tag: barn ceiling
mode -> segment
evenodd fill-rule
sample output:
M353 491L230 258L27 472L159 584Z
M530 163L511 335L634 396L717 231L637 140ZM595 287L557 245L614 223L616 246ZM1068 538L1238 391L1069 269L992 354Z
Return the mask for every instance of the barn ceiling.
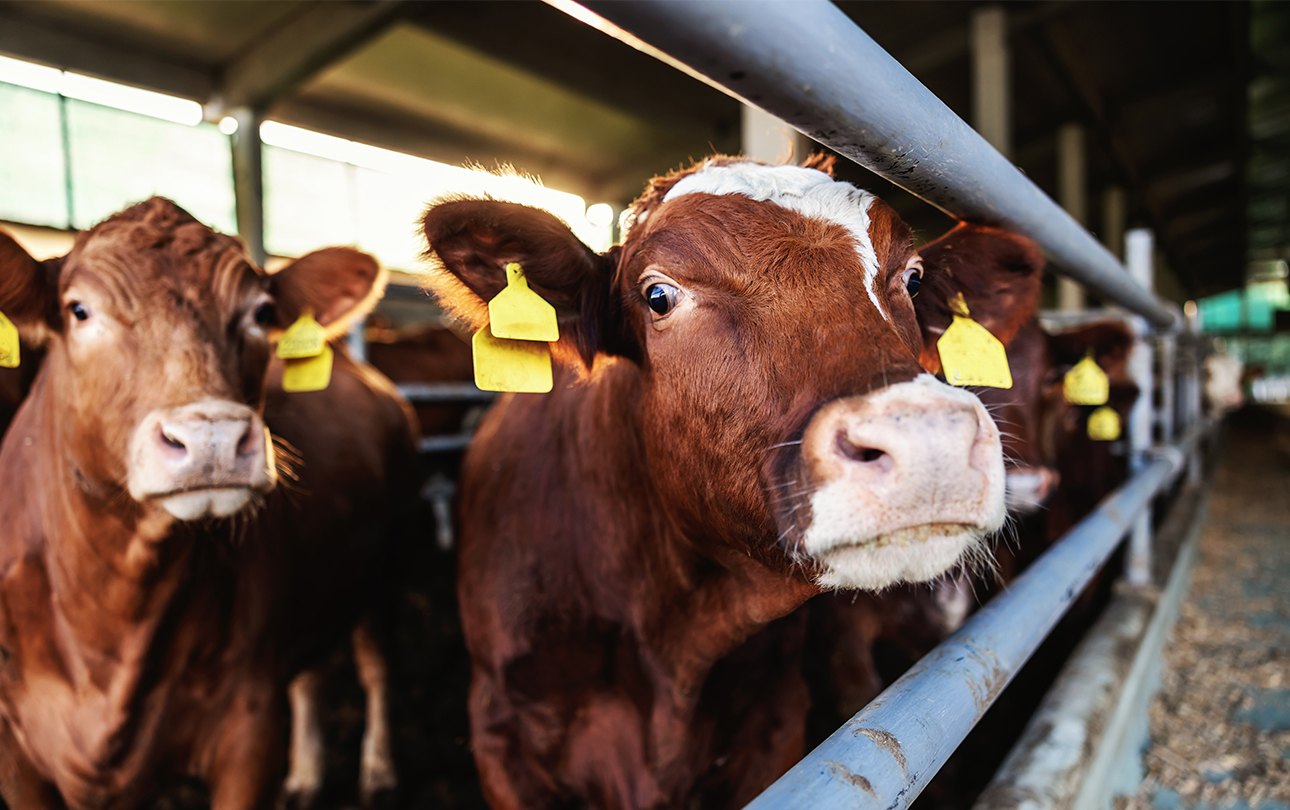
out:
M218 115L221 103L256 103L280 120L452 163L511 164L594 201L626 202L638 192L648 176L714 150L739 149L739 105L722 94L536 1L264 0L252 4L204 0L12 0L0 4L0 52L197 99ZM1014 81L1014 161L1048 193L1056 191L1056 129L1067 122L1084 123L1089 133L1089 223L1098 230L1100 191L1113 183L1128 191L1130 224L1155 228L1179 297L1212 293L1242 285L1249 259L1290 258L1290 5L1274 2L1056 2L1008 2ZM919 3L884 2L838 3L853 19L961 116L970 115L969 21L973 3L935 0ZM889 196L910 223L931 233L944 226L943 216L855 166L846 167L848 178Z

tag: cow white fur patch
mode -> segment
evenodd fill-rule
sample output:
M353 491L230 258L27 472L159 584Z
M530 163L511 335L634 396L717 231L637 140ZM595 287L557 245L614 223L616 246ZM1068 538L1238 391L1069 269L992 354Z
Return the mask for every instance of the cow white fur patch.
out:
M749 162L722 166L710 165L681 179L665 195L664 202L687 194L702 193L717 195L741 194L757 201L767 201L809 217L840 225L851 234L865 274L864 282L869 298L884 319L889 319L876 294L875 285L879 267L869 230L870 219L867 213L875 196L848 183L836 181L822 171L790 165L772 166Z

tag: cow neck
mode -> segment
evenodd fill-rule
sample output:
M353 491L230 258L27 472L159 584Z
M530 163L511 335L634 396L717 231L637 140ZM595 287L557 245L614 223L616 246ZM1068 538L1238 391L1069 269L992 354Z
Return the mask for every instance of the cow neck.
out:
M48 580L53 626L69 677L75 683L90 683L123 699L133 692L145 670L141 663L157 642L156 635L176 608L195 596L184 586L190 582L196 555L195 533L167 515L148 515L121 490L93 485L81 472L64 446L66 434L60 434L59 415L49 405L51 392L43 370L9 434L22 439L5 442L3 457L7 468L12 469L14 452L21 455L18 467L27 471L17 502L27 513L21 524L30 527L25 550L42 558Z
M625 493L634 493L636 504L624 504L628 513L652 515L650 542L596 543L579 553L611 556L596 562L583 579L596 602L619 603L622 594L604 589L606 581L632 582L628 621L657 668L657 688L681 714L693 707L711 667L772 621L788 614L820 591L806 576L790 576L719 540L686 535L671 516L664 498L651 484L645 463L639 373L625 373L630 364L621 362L617 373L601 373L581 404L582 439L564 443L580 482L597 481L603 490L590 498L622 498ZM597 572L619 571L623 576L607 578ZM605 445L589 453L588 441ZM589 462L599 469L585 469Z

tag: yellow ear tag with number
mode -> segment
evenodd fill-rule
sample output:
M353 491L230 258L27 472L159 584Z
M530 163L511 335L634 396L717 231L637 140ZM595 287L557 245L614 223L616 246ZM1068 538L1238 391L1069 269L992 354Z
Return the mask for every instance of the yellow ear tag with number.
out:
M328 387L332 370L334 353L331 347L324 343L322 352L313 357L286 360L282 384L283 390L287 392L310 392L323 390Z
M19 366L20 357L19 334L17 328L4 314L0 312L0 367L15 368Z
M1109 397L1109 380L1106 374L1098 365L1090 353L1068 371L1064 377L1063 387L1066 400L1072 404L1096 406L1106 404Z
M327 344L325 330L314 318L312 310L306 309L294 323L284 332L277 345L277 356L285 360L282 388L288 393L322 391L328 387L333 364L334 352Z
M506 265L507 286L489 302L490 327L495 338L532 341L553 342L559 339L557 319L554 307L529 288L527 280L520 265L513 262Z
M277 357L292 360L320 356L326 346L325 330L314 318L312 310L306 309L300 316L283 334L277 346Z
M1095 441L1115 441L1121 436L1121 421L1119 415L1112 407L1104 405L1093 412L1088 419L1088 437Z
M550 349L547 342L496 338L488 324L476 332L472 340L472 347L476 385L482 390L504 392L546 393L553 389L553 376Z
M936 343L947 383L957 386L973 385L1008 389L1012 387L1012 378L1003 344L985 328L971 318L961 292L949 300L950 309L954 312L953 321Z

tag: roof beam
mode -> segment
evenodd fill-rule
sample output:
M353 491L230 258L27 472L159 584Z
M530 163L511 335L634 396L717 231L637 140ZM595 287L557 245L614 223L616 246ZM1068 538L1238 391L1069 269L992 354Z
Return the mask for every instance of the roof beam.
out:
M406 4L406 0L376 0L366 3L325 2L317 0L283 23L223 69L223 81L207 117L219 117L226 110L245 107L263 110L290 93L322 69L350 52L389 26Z
M207 99L215 86L212 74L198 67L142 53L138 49L111 44L60 25L35 20L13 11L11 7L0 6L0 51L21 58L138 87L197 100Z
M1073 95L1085 108L1089 117L1096 122L1095 130L1141 202L1141 206L1151 228L1157 234L1158 244L1179 278L1186 277L1190 290L1199 289L1200 283L1196 271L1179 251L1173 239L1168 238L1167 222L1154 202L1146 193L1145 183L1134 155L1123 135L1117 131L1114 111L1110 109L1098 85L1079 55L1081 51L1059 34L1053 26L1045 26L1041 41L1047 54L1060 76L1069 87Z

